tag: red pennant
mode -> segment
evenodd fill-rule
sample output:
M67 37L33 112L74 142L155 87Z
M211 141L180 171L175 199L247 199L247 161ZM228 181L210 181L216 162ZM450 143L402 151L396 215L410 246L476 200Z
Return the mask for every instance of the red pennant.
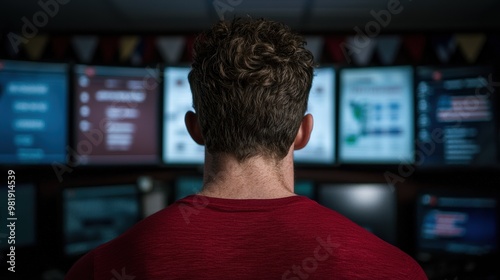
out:
M148 64L153 62L154 61L156 46L155 41L156 43L156 37L152 36L148 36L143 38L143 44L142 48L143 54L143 63Z
M70 38L67 36L54 36L56 37L52 37L51 44L52 50L55 58L60 60L64 59L70 44Z
M116 54L118 50L119 39L115 36L105 36L107 37L102 37L100 43L100 47L99 47L103 61L103 62L108 63L109 63L113 62Z
M346 57L344 52L342 48L342 43L344 43L346 38L343 36L336 36L332 37L327 37L325 41L325 45L332 58L334 62L346 62Z
M188 61L193 61L194 51L194 45L196 37L196 35L191 35L186 38L186 51L187 57L186 57Z
M410 55L414 62L420 62L423 58L424 51L426 40L425 36L423 35L417 34L419 35L410 35L404 36L403 40L403 44L404 48L408 50L409 55Z

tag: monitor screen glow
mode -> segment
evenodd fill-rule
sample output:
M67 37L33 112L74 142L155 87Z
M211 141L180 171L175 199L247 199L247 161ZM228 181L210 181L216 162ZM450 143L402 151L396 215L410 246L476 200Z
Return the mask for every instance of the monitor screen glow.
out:
M417 237L418 251L422 252L453 255L484 255L496 252L498 248L499 225L498 224L498 199L493 196L461 195L453 192L443 193L431 193L421 193L418 198L417 205Z
M308 108L306 114L311 113L314 121L313 130L309 142L303 149L294 151L294 162L301 164L333 164L335 161L335 72L334 68L326 67L315 69L315 74L308 101Z
M159 147L158 118L158 103L160 99L159 90L159 85L148 81L158 78L158 72L150 69L138 68L94 66L76 65L75 70L75 98L76 102L75 111L75 123L76 135L75 148L81 164L116 164L120 165L133 164L153 164L158 162Z
M135 224L139 220L141 216L137 191L135 185L116 185L110 186L84 187L65 189L63 193L64 221L65 253L68 255L77 255L85 253L102 244L113 239L123 233Z
M413 68L409 66L388 67L352 68L344 69L340 72L340 83L339 159L342 163L363 164L373 163L378 164L389 164L412 163L414 158L414 147Z
M417 67L417 143L416 160L423 166L494 166L498 161L498 145L496 131L498 124L495 105L497 98L495 88L488 85L493 71L491 67L476 66L472 67L439 68L435 67Z
M14 61L6 61L0 60L0 164L50 164L54 162L64 163L66 161L68 101L68 67L63 64L57 64Z

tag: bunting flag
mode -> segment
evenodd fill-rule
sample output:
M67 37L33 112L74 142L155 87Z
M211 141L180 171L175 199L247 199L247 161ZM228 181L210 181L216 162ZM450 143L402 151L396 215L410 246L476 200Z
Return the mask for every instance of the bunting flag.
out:
M445 35L441 36L437 36L433 38L433 46L435 50L437 56L441 63L448 63L448 62L453 54L455 53L457 46L455 37L450 35Z
M16 58L19 56L19 52L22 50L18 49L16 50L8 38L5 38L4 41L4 45L6 53L12 58Z
M465 58L468 63L475 63L486 41L486 35L482 33L467 33L465 34L458 34L455 36L458 46L461 50Z
M347 58L342 49L345 39L345 37L341 36L332 36L325 39L325 45L331 57L334 62L342 63L346 61Z
M377 43L375 38L371 38L366 41L366 45L360 47L357 43L355 36L351 36L346 39L346 43L342 46L348 53L352 58L356 64L361 66L365 66L369 64L372 58L374 51L376 47Z
M488 38L487 46L488 46L489 53L491 53L493 57L495 57L497 61L500 61L500 35L489 35Z
M140 40L138 36L124 36L120 38L119 43L119 53L120 61L123 62L129 59L130 59L138 45Z
M184 48L186 41L185 37L179 36L170 36L168 37L159 37L157 40L157 45L158 49L166 62L172 64L179 62L183 53Z
M186 42L186 59L189 61L193 61L194 53L194 46L196 39L197 36L195 35L190 35L192 36L188 36Z
M403 46L408 52L408 53L413 61L418 63L422 61L426 42L426 38L424 35L418 34L414 34L416 35L410 35L404 36L403 41Z
M155 58L156 44L156 37L152 36L147 36L142 39L142 40L139 46L136 50L136 52L138 52L142 53L142 62L147 64L152 63Z
M377 50L379 59L382 64L386 65L393 64L397 55L399 52L401 44L401 40L400 36L394 35L386 35L377 37Z
M79 60L84 63L89 63L91 62L98 44L98 40L99 40L97 36L76 36L72 38L72 45Z
M25 49L29 59L34 60L39 60L41 57L47 45L49 39L47 35L36 35L36 36L28 40L28 41L24 46Z
M57 37L52 37L51 42L52 50L56 59L60 59L60 60L64 58L66 54L70 44L70 38L66 36L55 36Z
M115 55L116 55L119 43L119 39L117 37L113 36L106 36L101 38L99 48L103 62L108 63L110 63L114 61Z
M323 53L324 40L322 36L306 36L305 39L307 43L305 47L313 54L314 60L317 64L321 61L322 51Z

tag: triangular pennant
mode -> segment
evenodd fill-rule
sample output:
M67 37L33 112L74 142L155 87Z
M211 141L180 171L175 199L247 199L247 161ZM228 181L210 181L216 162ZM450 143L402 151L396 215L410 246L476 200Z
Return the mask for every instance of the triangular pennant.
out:
M384 35L386 36L381 36L377 38L377 48L378 56L382 64L386 65L393 64L394 61L399 51L401 44L401 37L396 35Z
M98 44L98 40L99 40L97 36L76 36L72 38L72 45L74 49L76 54L81 62L85 63L89 63L91 62Z
M120 61L125 61L129 59L138 45L139 41L140 40L138 36L124 36L120 38L119 45L119 51Z
M358 46L356 38L353 36L351 36L346 39L346 46L350 46L351 49L350 52L355 63L358 65L364 66L369 64L371 60L377 43L376 44L376 39L372 38L366 41L366 44L362 46Z
M29 58L29 59L34 60L39 60L41 57L45 49L48 42L48 36L46 35L38 35L28 40L24 47Z
M51 42L52 50L56 59L63 59L65 56L69 47L70 41L69 37L65 36L56 36L51 39Z
M322 36L306 36L305 39L307 43L305 47L313 54L315 62L319 62L321 60L322 52L323 52L324 40Z
M494 61L499 62L500 62L500 35L494 34L492 34L488 36L487 45L488 53L489 57L493 58Z
M137 48L137 51L142 53L142 57L143 63L147 64L153 62L154 58L155 58L156 44L156 37L152 36L148 36L144 37L141 43L139 48Z
M419 62L423 59L424 49L425 49L426 37L423 35L416 34L418 35L410 35L404 36L403 41L403 45L404 47L408 52L414 62Z
M114 59L118 48L118 45L119 41L117 37L113 36L106 36L101 38L101 40L99 48L102 58L103 62L107 63L111 63Z
M168 37L159 37L157 40L157 46L161 54L166 62L171 64L179 62L183 53L184 48L185 44L185 37L181 36L170 36Z
M17 50L9 40L7 37L4 41L4 45L6 53L12 58L17 58L18 54L19 55L20 50L18 47Z
M342 45L345 41L345 37L341 36L337 37L338 36L332 37L334 36L330 37L327 37L326 40L325 45L334 62L345 62L348 57L346 57L346 55L342 49Z
M189 61L193 61L194 53L194 47L197 36L195 35L191 35L186 38L186 59Z
M455 37L450 35L445 35L441 36L437 36L433 38L433 45L437 56L441 63L446 63L450 60L451 56L455 53L457 45L456 42Z
M130 56L130 63L133 65L141 65L143 62L144 41L144 39L140 38L137 44L137 45Z
M464 56L468 63L475 63L477 58L479 55L483 47L486 40L486 35L482 33L478 33L474 34L470 33L468 34L457 34L455 37L456 41Z

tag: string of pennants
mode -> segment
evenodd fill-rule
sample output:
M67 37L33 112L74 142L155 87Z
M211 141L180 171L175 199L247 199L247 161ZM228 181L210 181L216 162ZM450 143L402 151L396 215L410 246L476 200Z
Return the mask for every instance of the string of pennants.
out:
M488 57L492 59L500 60L500 36L496 34L472 33L459 33L453 34L425 35L421 34L399 35L381 35L372 38L358 35L352 36L306 36L307 47L313 54L317 62L326 62L357 65L361 66L373 64L391 65L398 62L402 56L405 63L426 63L429 57L433 57L435 63L447 64L458 55L466 63L477 63L480 55L486 52ZM90 35L78 36L60 36L38 35L20 44L13 44L9 39L8 35L4 34L2 38L4 45L4 56L8 58L36 60L51 59L62 60L75 58L79 63L122 63L138 65L161 61L171 64L190 62L192 57L192 48L195 36L94 36Z

